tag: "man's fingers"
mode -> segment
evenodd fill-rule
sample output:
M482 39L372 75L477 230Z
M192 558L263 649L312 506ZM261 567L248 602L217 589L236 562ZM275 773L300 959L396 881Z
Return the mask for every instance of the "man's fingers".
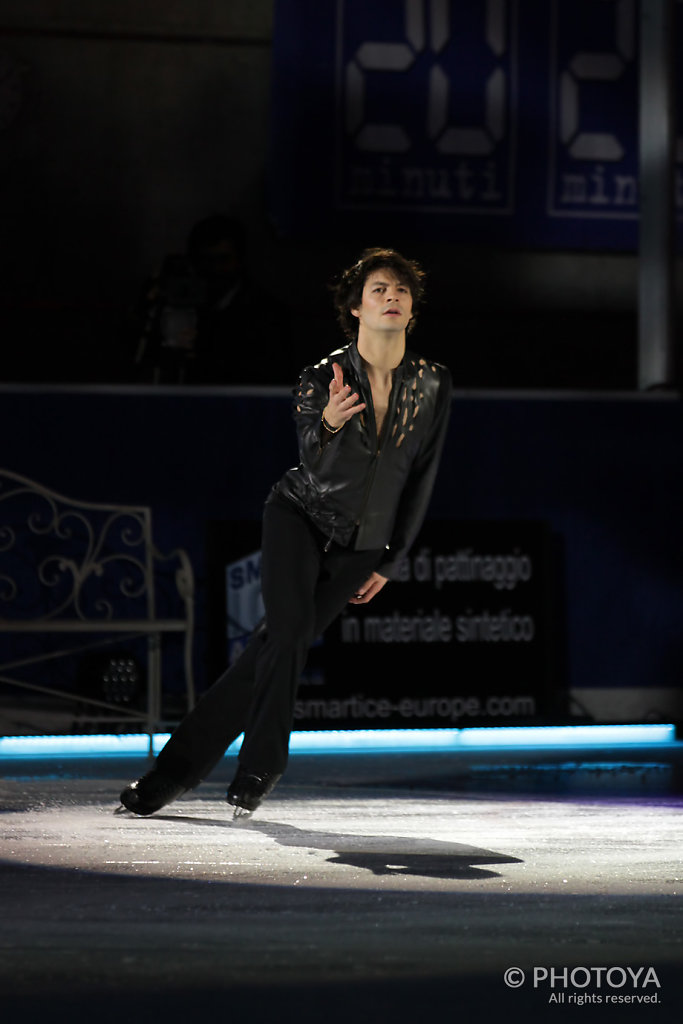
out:
M354 392L349 385L344 385L343 374L340 364L333 362L332 366L334 375L329 384L329 403L325 415L329 423L334 426L345 424L354 415L366 409L366 403L359 401L360 396L358 392Z
M340 410L340 414L344 416L346 422L353 416L362 411L366 408L365 403L359 403L354 405L349 406Z
M387 582L387 578L375 572L358 590L354 596L350 599L350 603L355 604L361 604L368 603L384 586Z
M349 421L352 417L366 408L365 403L351 404L345 402L339 404L336 409L336 415L345 423Z
M364 590L359 590L358 593L351 598L350 603L357 604L363 604L369 602L377 591L378 587L374 584Z
M344 418L349 418L354 413L359 412L366 408L366 403L357 404L360 396L357 392L352 392L350 385L344 385L342 367L334 361L332 365L334 376L330 381L329 387L330 401L340 414L350 414Z

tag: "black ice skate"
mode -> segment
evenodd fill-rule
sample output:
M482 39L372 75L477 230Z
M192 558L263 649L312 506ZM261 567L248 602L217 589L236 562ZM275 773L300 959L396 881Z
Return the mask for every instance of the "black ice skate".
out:
M273 790L281 775L262 772L251 771L239 766L236 775L227 792L227 802L235 808L233 818L249 818L267 795Z
M138 815L145 816L151 815L173 801L186 792L188 787L178 784L177 782L156 769L152 769L138 780L132 783L123 790L120 795L121 804L128 810Z

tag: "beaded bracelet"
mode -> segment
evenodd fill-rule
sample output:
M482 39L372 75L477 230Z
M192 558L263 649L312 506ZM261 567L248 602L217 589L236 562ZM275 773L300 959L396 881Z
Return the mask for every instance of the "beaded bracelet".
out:
M327 422L323 412L321 419L322 424L325 429L331 434L335 434L342 428L343 424L342 424L336 428L334 428Z

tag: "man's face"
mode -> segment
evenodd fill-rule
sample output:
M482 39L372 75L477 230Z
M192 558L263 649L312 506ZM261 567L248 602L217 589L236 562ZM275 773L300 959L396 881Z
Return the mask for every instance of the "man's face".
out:
M411 318L413 302L410 289L405 282L401 282L389 268L380 268L367 275L361 298L361 305L351 311L359 320L361 325L369 330L390 332L395 331L405 331Z

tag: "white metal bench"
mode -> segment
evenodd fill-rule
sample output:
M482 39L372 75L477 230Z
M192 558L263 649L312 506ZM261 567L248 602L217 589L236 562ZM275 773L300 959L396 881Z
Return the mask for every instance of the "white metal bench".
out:
M12 471L0 469L0 642L5 634L5 650L0 644L0 682L78 703L80 722L116 722L144 728L151 738L162 725L162 637L174 634L181 636L184 697L188 711L193 705L194 572L187 553L179 548L163 556L153 542L151 509L145 507L75 501ZM124 642L146 640L146 706L138 707L46 686L20 678L30 666L78 655ZM21 646L21 636L47 637L34 646L48 646L48 650L25 650L7 659L7 643Z

